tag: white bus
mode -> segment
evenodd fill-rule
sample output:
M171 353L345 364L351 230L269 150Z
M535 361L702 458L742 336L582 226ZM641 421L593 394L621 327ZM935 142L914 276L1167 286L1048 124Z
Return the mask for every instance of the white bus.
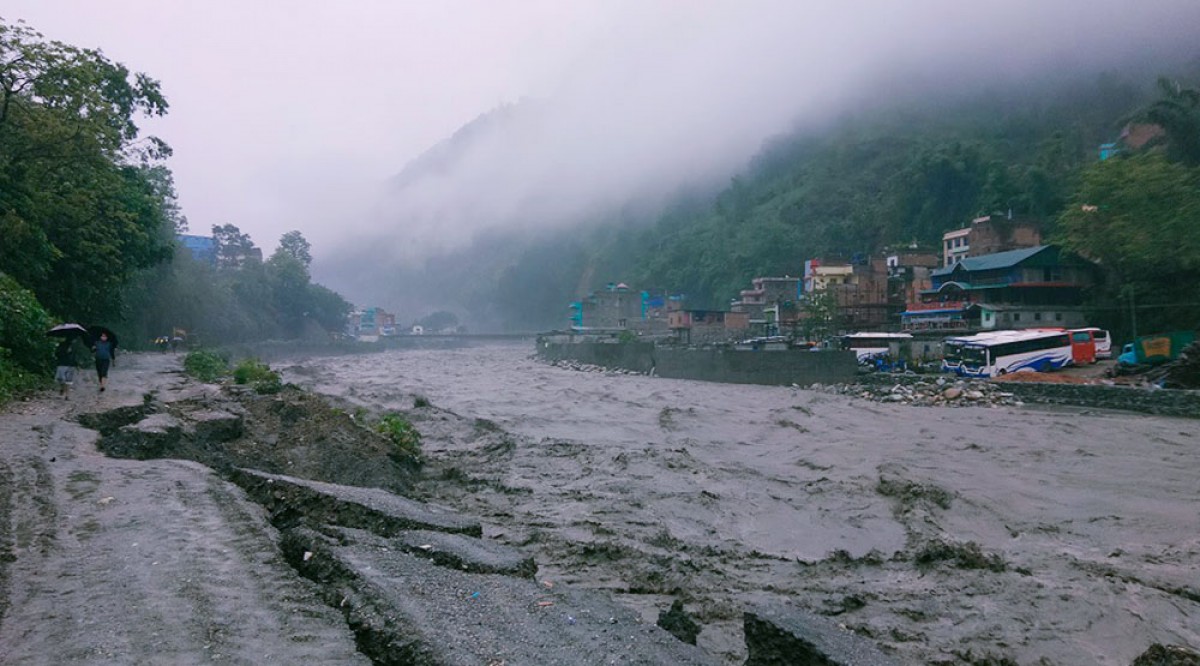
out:
M846 335L842 337L843 349L854 350L859 362L881 355L890 354L896 357L904 357L908 352L901 346L905 343L911 343L913 338L912 334L902 333L860 332Z
M990 332L973 335L949 337L943 340L943 357L941 368L942 372L949 372L958 373L962 360L962 349L965 344L984 341L995 337L995 333Z
M958 352L961 360L955 372L961 375L976 377L991 377L1021 371L1047 371L1064 367L1072 363L1072 350L1069 332L1059 330L1025 330L1000 332L973 337L982 339L965 339Z

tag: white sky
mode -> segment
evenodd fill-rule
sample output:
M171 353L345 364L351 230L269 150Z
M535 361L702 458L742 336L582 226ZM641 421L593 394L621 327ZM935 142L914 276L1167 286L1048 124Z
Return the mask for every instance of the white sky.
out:
M491 222L520 218L532 201L545 216L570 217L573 210L641 188L669 188L688 177L736 167L756 151L765 137L782 132L798 117L835 114L848 96L878 82L884 71L938 72L956 69L974 77L1017 77L1051 66L1115 60L1166 44L1200 44L1200 0L894 0L746 0L429 0L425 2L296 0L6 0L0 17L25 20L50 38L103 50L108 56L161 81L171 107L167 118L141 124L176 149L170 165L193 233L207 233L213 224L235 223L269 253L283 232L299 228L313 243L318 265L328 249L357 237L445 235L452 226L464 237ZM547 100L550 117L532 132L516 133L444 180L413 189L409 201L385 203L398 213L379 216L380 188L409 161L484 111L525 97Z

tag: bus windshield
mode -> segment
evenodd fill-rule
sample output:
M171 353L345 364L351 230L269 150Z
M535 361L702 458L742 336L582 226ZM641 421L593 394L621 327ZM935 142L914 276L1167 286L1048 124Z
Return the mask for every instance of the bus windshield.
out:
M982 347L968 346L962 346L960 353L962 362L976 367L986 365L986 349Z
M962 343L958 342L952 342L946 341L943 346L943 357L945 361L955 363L959 362L961 358Z

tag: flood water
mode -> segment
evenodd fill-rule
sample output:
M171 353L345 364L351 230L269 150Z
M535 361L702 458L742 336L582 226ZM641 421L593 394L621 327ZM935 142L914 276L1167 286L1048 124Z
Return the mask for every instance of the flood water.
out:
M412 417L424 434L430 480L420 489L428 498L482 517L489 536L533 552L543 581L608 589L651 621L677 598L703 627L698 644L732 664L744 659L740 614L747 603L780 600L823 614L877 641L904 662L951 661L987 654L1027 662L1127 664L1154 642L1199 645L1200 581L1200 438L1195 420L1026 408L923 408L880 403L794 388L733 385L566 370L533 360L531 344L506 344L455 350L416 350L311 359L283 366L287 379L377 410L412 410L415 395L476 424L487 436L465 437L429 415Z

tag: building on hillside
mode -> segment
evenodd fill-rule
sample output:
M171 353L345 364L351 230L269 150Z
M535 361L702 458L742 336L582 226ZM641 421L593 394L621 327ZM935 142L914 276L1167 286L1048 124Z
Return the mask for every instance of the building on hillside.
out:
M180 245L190 253L191 257L195 260L215 266L217 262L217 247L215 239L209 236L205 236L185 234L180 234L175 237Z
M950 266L960 261L969 255L969 240L970 228L966 227L947 232L942 236L943 254L942 266Z
M1145 123L1131 123L1124 126L1118 139L1114 142L1099 144L1099 159L1103 161L1123 152L1140 150L1158 144L1166 135L1165 130L1157 124Z
M671 309L668 313L668 326L678 341L684 344L699 345L724 343L744 336L748 325L748 314L717 310L685 309L681 306L677 309Z
M787 328L794 324L798 317L803 285L801 278L786 276L780 277L758 277L753 279L751 289L741 290L739 299L731 302L730 309L732 313L744 314L747 323L744 329L758 335L779 335L781 326Z
M932 271L932 287L921 292L919 301L911 303L901 317L904 330L977 330L1049 327L1078 327L1086 324L1082 306L1086 292L1098 282L1098 266L1083 258L1052 245L1032 247L967 258L955 264Z
M856 257L852 262L837 262L824 259L811 259L805 262L804 290L806 298L822 293L832 294L838 326L847 331L878 330L889 326L888 293L889 283L887 261L882 257L868 258ZM802 309L797 314L797 326L806 316Z
M943 266L948 267L969 257L987 255L1011 250L1039 246L1042 242L1039 225L1033 221L1016 219L1001 215L989 215L975 218L968 227L947 232L943 236Z
M887 269L887 306L889 328L899 326L901 322L900 314L907 309L907 304L919 302L921 292L932 288L932 271L940 266L939 256L934 251L924 251L914 248L906 248L888 254L885 261Z
M358 337L365 337L388 336L396 335L395 315L377 307L367 307L351 313L348 320L348 332L352 335Z
M573 323L577 328L587 330L627 329L634 327L634 323L642 318L642 293L634 290L624 283L608 283L604 289L595 291L580 301L572 304L572 309L577 311L571 318Z
M577 331L609 331L632 330L642 335L668 335L668 303L673 299L677 300L683 297L670 295L661 289L635 290L624 283L609 283L603 289L592 292L586 297L569 305L569 320L571 329Z

